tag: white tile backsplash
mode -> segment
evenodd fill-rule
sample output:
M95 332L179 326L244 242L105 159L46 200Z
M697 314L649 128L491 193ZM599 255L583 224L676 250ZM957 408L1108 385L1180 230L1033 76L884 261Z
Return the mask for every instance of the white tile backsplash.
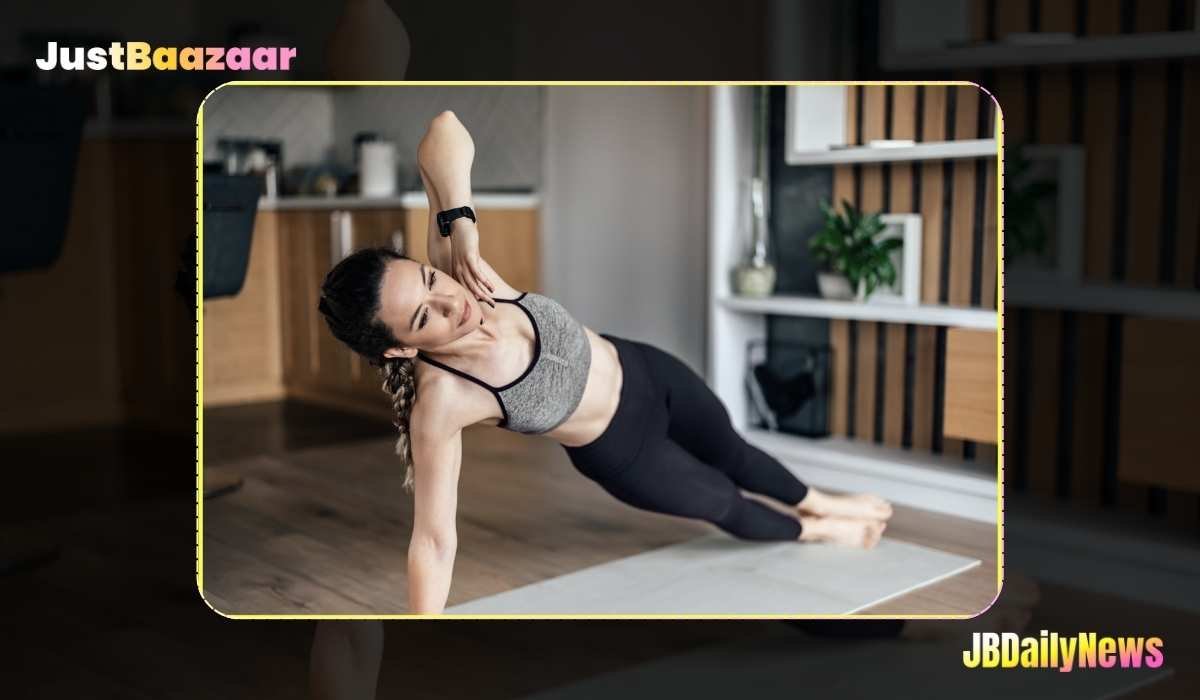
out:
M477 190L524 188L537 189L541 180L543 87L469 87L433 86L312 88L232 86L217 90L204 105L205 158L216 158L216 140L222 137L275 138L283 141L286 167L332 159L349 167L353 161L353 137L359 131L371 131L396 143L401 172L398 187L401 191L421 188L415 169L415 150L429 120L441 110L452 109L470 130L477 147L472 186Z

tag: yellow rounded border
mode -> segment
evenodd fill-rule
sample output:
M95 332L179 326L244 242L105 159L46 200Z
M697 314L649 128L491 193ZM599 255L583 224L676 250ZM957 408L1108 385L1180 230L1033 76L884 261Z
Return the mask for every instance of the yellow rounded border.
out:
M446 620L513 619L645 619L792 620L815 619L925 619L962 620L975 618L990 609L1002 592L1004 577L1004 527L1003 356L1004 309L1003 256L1003 114L999 102L987 89L970 81L573 81L228 81L209 92L196 111L196 382L196 586L201 598L215 613L230 619L272 619L405 620L428 619ZM973 86L985 93L995 104L997 254L997 445L997 588L992 603L975 614L947 615L925 614L900 615L858 614L821 615L711 614L595 614L587 615L541 614L508 615L492 614L462 615L396 614L374 615L352 614L228 614L214 607L203 594L203 368L203 106L215 92L226 87L428 87L432 86L493 87L517 86L626 87L659 86L697 87L728 86L833 86Z

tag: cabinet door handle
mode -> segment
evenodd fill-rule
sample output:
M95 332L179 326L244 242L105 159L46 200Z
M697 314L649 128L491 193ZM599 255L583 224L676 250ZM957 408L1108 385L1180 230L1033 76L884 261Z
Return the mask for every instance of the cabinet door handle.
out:
M335 210L330 214L331 264L336 264L349 255L353 248L353 226L351 214L347 211Z

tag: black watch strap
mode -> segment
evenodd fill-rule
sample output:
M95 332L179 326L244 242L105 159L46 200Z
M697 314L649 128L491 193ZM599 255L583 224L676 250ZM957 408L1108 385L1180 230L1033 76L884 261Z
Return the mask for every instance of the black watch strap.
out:
M453 221L459 218L464 217L470 218L473 223L477 221L475 213L470 206L461 207L438 212L436 216L437 223L440 234L444 237L449 236L451 232L451 225Z

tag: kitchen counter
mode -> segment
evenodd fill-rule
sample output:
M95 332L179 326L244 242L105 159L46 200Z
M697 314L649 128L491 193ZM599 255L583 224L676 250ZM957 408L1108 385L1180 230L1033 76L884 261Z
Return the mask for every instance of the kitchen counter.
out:
M340 209L399 209L428 208L428 201L423 191L413 191L387 197L366 197L354 195L340 195L331 197L319 196L286 196L274 198L261 198L259 202L259 211L270 211ZM536 193L477 192L472 195L472 205L479 209L529 209L538 207L540 203L540 195Z

